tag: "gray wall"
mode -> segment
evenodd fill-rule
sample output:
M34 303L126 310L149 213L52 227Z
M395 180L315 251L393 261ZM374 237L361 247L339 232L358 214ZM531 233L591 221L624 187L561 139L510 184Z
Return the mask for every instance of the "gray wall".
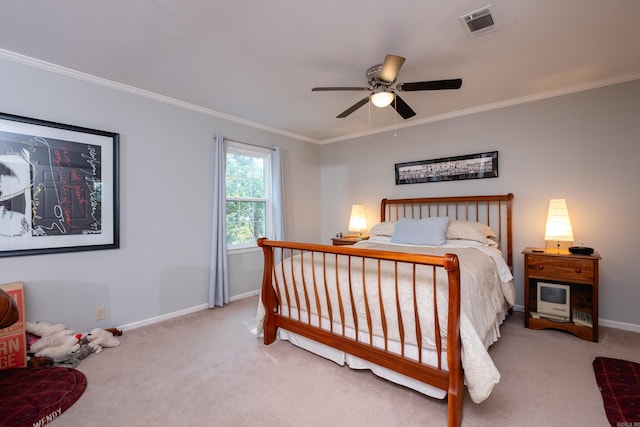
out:
M350 206L354 203L364 203L369 226L379 221L379 203L381 198L424 196L514 193L514 226L515 278L518 305L523 306L523 260L519 252L527 246L544 246L544 230L549 199L566 197L574 231L575 243L594 247L602 256L600 275L600 317L609 325L640 330L640 283L636 269L635 243L639 240L640 199L638 195L640 151L640 80L437 122L418 127L399 129L395 138L392 132L323 146L321 151L322 233L324 242L347 227ZM499 178L395 186L394 163L467 154L499 150Z
M120 173L121 250L111 250L0 258L0 283L24 281L27 320L60 323L78 331L88 331L96 327L130 325L203 306L207 301L211 228L213 135L219 132L232 139L283 148L287 198L287 231L293 240L317 240L319 236L320 208L318 196L320 189L319 146L122 91L6 60L0 58L1 112L119 133L121 138ZM231 296L238 296L255 291L260 287L262 260L260 251L232 255L230 262ZM95 307L107 306L105 321L95 321Z
M219 130L229 138L283 148L287 199L287 229L289 240L329 243L330 236L346 229L351 203L364 203L370 226L377 221L381 197L514 193L517 304L522 304L522 259L518 252L526 246L542 246L548 199L561 196L568 200L576 241L595 247L602 254L600 305L605 324L623 327L640 326L640 287L635 275L633 244L640 238L635 220L640 216L640 200L631 197L637 193L640 125L636 117L640 107L640 81L632 82L433 123L354 140L319 146L122 91L0 59L1 112L115 132L121 134L121 248L117 250L0 258L0 282L25 281L28 319L62 323L81 332L96 327L131 325L204 306L207 300L211 204L212 138ZM395 186L393 163L489 151L499 150L500 178ZM254 293L259 287L263 262L258 251L232 255L229 260L232 298ZM102 323L94 320L95 306L106 305L107 317Z

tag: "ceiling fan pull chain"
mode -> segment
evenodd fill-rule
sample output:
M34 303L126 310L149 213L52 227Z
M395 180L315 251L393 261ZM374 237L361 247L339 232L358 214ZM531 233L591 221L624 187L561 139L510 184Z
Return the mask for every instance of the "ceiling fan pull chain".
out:
M397 137L397 114L395 114L397 110L396 100L397 98L397 94L396 96L394 92L393 106L394 128L394 137Z
M368 130L369 138L371 138L371 100L369 100L368 105Z

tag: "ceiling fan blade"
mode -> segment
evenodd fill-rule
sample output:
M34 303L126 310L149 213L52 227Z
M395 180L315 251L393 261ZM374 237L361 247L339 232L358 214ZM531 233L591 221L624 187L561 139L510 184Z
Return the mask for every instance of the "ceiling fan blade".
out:
M355 91L370 90L370 88L366 87L315 87L311 89L313 90L311 91Z
M459 89L462 85L462 79L450 79L448 80L440 80L417 82L406 83L402 83L397 85L397 89L403 91L413 91L434 90L455 89Z
M417 114L408 106L404 100L396 94L394 97L394 100L391 105L403 119L407 119L412 117Z
M405 58L400 56L394 55L386 55L380 74L380 79L386 82L390 83L394 82L397 76L400 69L405 61Z
M369 99L369 97L367 96L355 104L350 107L346 110L337 116L337 118L344 118L346 117L364 105L368 103Z

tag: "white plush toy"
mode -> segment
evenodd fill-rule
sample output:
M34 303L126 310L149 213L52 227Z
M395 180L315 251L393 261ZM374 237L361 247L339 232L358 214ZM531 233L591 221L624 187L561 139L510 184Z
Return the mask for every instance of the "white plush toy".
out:
M71 335L66 335L63 342L58 345L54 346L50 346L46 347L35 353L35 357L47 357L52 359L59 358L63 356L72 354L80 349L80 345L77 340L75 336Z
M120 341L114 336L112 332L100 328L96 328L87 334L88 346L92 349L97 353L101 352L104 347L115 347L119 345Z
M77 339L74 335L74 331L70 330L63 330L47 335L43 336L39 339L30 345L30 352L34 353L38 353L43 350L47 348L59 347L60 346L65 346L69 347L73 345L79 343Z
M46 322L32 322L26 321L26 330L30 333L39 337L42 337L53 334L53 333L66 330L65 326L62 324L57 324L53 325Z
M73 330L68 330L61 324L52 325L45 322L26 322L26 328L28 332L40 337L39 339L31 344L29 348L29 353L34 353L36 357L58 358L72 353L79 350L80 346Z

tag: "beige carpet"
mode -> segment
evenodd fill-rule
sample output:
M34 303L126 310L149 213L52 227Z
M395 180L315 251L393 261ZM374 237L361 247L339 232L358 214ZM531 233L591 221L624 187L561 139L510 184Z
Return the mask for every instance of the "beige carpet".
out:
M284 342L265 346L248 331L245 322L254 316L257 297L235 302L223 308L203 311L165 322L125 332L118 348L109 348L82 361L79 368L88 378L87 390L77 403L50 425L63 427L90 426L446 426L446 402L429 398L381 379L366 371L355 371L335 364ZM592 360L599 355L637 361L640 357L640 334L601 327L600 343L588 342L562 332L526 330L523 326L522 313L516 313L503 324L501 340L492 346L490 352L503 377L490 397L480 404L465 400L463 426L607 426L607 421L592 369Z

